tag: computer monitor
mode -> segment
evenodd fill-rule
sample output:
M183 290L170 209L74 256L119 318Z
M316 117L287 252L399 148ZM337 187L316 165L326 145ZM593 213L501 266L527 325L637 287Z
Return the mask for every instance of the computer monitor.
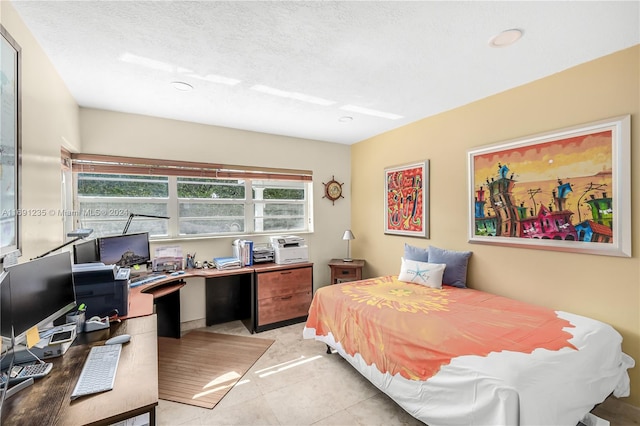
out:
M2 329L6 332L5 318L9 317L16 343L24 342L27 331L35 326L42 327L70 311L76 306L75 292L70 254L66 252L47 256L24 263L11 266L6 268L10 278L10 315L2 314Z
M98 249L100 262L106 265L116 265L122 267L130 267L145 264L151 260L149 244L149 234L146 232L143 233L129 234L105 237L98 238Z
M86 241L73 245L74 264L90 263L99 262L100 260L98 249L98 242L95 238L91 240Z

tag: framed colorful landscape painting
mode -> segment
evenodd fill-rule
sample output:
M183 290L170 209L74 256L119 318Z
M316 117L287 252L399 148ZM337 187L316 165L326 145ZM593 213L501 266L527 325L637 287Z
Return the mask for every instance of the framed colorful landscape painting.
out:
M469 220L468 226L470 242L626 257L631 257L630 127L630 115L609 119L473 149L468 152Z
M384 230L385 234L392 234L428 238L429 234L428 212L429 206L428 198L429 160L422 162L387 168L385 170L384 209L385 213Z

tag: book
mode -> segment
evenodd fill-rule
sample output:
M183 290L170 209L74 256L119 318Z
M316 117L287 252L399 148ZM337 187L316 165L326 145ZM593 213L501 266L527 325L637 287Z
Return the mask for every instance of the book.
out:
M242 266L249 266L253 265L254 261L253 256L253 241L249 240L243 240L239 239L232 242L234 256L240 260Z
M247 240L241 240L240 243L241 255L242 255L241 259L244 266L249 266L253 265L253 241Z

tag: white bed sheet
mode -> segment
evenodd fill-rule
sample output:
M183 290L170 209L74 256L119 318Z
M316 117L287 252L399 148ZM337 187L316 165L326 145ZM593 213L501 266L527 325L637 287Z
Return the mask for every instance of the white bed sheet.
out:
M437 374L425 381L409 380L399 375L382 374L374 365L367 365L359 354L351 356L344 351L340 343L335 341L331 333L326 336L317 336L314 328L304 328L303 337L324 342L333 348L365 377L394 400L411 415L431 426L460 425L561 425L574 426L597 404L602 402L611 393L618 397L628 396L630 391L627 369L634 366L635 361L621 350L622 336L610 326L602 322L574 314L558 311L558 316L571 322L575 327L565 328L573 337L570 341L579 351L567 348L558 351L536 350L530 354L505 351L485 356L461 356L453 359L449 365L443 366Z

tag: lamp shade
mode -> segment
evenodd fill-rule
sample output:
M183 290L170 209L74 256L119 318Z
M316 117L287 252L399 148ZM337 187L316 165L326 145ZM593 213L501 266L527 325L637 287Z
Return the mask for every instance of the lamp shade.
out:
M355 237L351 230L346 230L343 235L342 239L345 240L354 240L355 238Z
M94 229L87 228L85 229L76 229L67 233L67 237L85 238L92 234L93 230Z

